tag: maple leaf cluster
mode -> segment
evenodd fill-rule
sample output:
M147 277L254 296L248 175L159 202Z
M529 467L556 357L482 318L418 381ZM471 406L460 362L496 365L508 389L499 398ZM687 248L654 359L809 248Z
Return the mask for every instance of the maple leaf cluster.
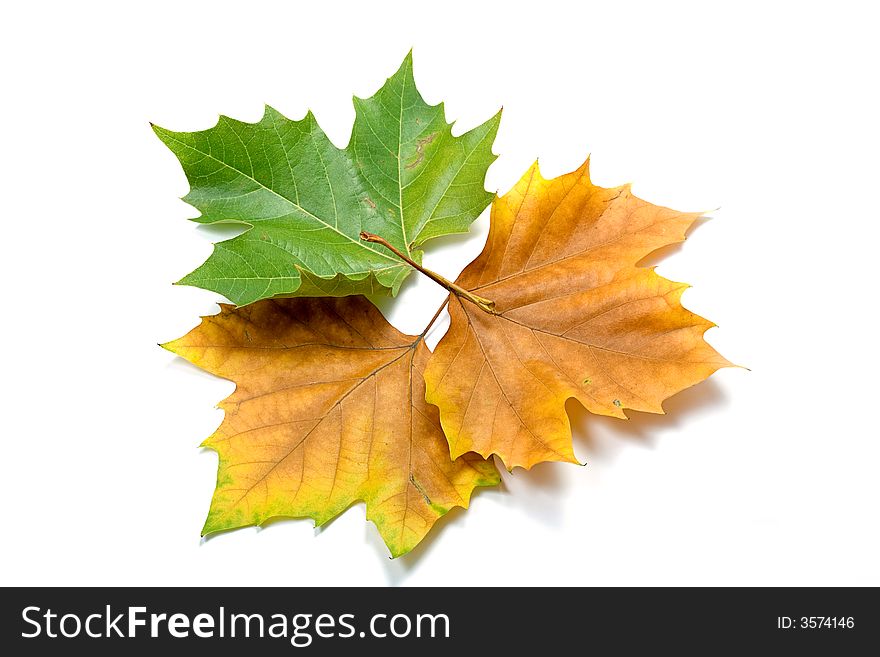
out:
M662 413L662 401L730 364L702 338L712 323L683 308L680 299L686 287L637 264L657 249L682 241L698 216L652 205L632 195L628 186L606 190L591 183L587 163L571 173L547 181L534 164L510 192L497 198L483 187L501 114L455 138L440 106L427 105L416 90L411 56L372 98L355 100L356 117L349 146L338 150L310 115L293 122L268 106L260 122L249 124L222 117L213 129L181 134L154 126L155 133L178 156L192 189L184 198L201 212L200 223L233 222L246 226L244 234L216 244L210 258L180 282L213 290L234 302L164 347L208 371L237 383L235 391L219 405L226 412L221 426L203 444L219 453L218 481L202 534L260 524L277 517L311 517L319 526L361 500L394 557L409 552L450 508L467 506L475 488L500 483L493 455L511 470L547 461L576 462L565 403L573 397L592 413L626 418L625 409ZM449 329L431 354L423 338L398 332L364 295L386 291L394 294L413 268L448 288ZM491 202L491 226L485 249L454 282L421 267L422 244L434 237L465 231Z

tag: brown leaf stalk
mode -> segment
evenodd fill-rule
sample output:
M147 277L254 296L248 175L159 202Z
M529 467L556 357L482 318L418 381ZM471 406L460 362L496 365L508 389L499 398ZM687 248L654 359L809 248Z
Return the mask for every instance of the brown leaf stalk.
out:
M495 302L474 294L439 274L423 267L404 254L382 237L362 230L359 237L366 242L381 244L402 260L418 271L454 294L471 302L488 314L498 314L495 310Z

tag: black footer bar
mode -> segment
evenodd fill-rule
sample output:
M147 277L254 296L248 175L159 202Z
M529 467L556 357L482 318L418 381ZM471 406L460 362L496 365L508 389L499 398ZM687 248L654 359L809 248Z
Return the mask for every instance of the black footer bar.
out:
M162 655L189 654L196 648L220 655L251 648L263 655L304 653L316 655L354 652L430 655L456 650L519 654L534 650L626 650L668 648L679 654L713 654L718 650L789 649L806 655L834 650L837 655L880 645L880 603L874 588L623 588L443 588L439 589L305 588L4 588L0 620L2 646L43 654L61 654L61 650L83 648L90 655L118 655L138 644L162 651Z

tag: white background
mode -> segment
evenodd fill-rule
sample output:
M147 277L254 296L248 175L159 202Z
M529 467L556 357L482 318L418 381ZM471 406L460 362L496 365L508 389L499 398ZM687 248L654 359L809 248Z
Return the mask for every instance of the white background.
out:
M880 584L877 274L878 216L878 17L868 2L652 3L417 3L155 2L6 3L0 22L2 215L2 422L0 583L153 585L534 584L575 585L684 584ZM346 145L354 116L350 95L370 96L413 46L416 81L428 102L446 101L447 115L463 132L505 107L486 187L505 193L537 156L547 177L570 171L592 152L594 181L607 187L634 180L637 195L682 210L709 209L712 219L658 269L662 275L694 284L684 304L720 324L707 337L727 357L752 369L724 371L666 403L667 417L637 414L629 421L590 417L572 406L577 453L587 468L553 463L505 476L502 489L479 492L470 510L451 513L415 552L393 562L358 505L317 533L309 521L285 521L199 540L215 477L216 455L196 447L222 420L214 406L233 386L203 373L155 346L184 333L215 308L216 293L170 285L208 256L212 234L185 220L195 212L180 200L188 185L174 157L151 132L148 121L179 131L210 128L219 114L258 121L265 101L295 119L310 107L337 146ZM418 331L442 299L443 290L413 274L388 315L401 330ZM468 239L446 239L426 256L427 265L452 278L481 249L489 221L485 212Z

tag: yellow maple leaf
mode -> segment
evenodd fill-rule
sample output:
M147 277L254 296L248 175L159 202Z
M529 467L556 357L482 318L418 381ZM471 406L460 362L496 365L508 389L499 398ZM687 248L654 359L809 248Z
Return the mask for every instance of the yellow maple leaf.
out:
M493 202L489 237L483 251L456 280L457 286L469 292L474 304L457 294L450 295L451 326L431 356L425 375L428 401L438 406L453 457L466 452L499 456L508 468L529 467L541 461L576 461L572 447L570 424L564 406L573 397L593 413L625 418L624 409L661 413L663 400L731 364L702 339L712 323L683 308L679 299L688 285L672 282L636 263L657 249L684 240L686 232L699 216L652 205L632 195L628 186L606 189L591 183L586 162L578 170L551 180L543 179L536 163L509 193Z
M455 506L467 507L474 487L498 484L499 476L494 464L470 453L452 461L436 409L426 402L422 372L429 356L421 336L407 336L394 329L374 306L363 297L265 300L245 307L221 306L220 314L203 318L201 324L183 337L163 346L208 371L236 382L236 391L220 404L226 416L215 434L202 443L219 454L217 486L202 534L264 523L274 517L311 517L320 526L360 499L366 503L368 519L376 524L393 557L409 552L427 533L438 518Z

